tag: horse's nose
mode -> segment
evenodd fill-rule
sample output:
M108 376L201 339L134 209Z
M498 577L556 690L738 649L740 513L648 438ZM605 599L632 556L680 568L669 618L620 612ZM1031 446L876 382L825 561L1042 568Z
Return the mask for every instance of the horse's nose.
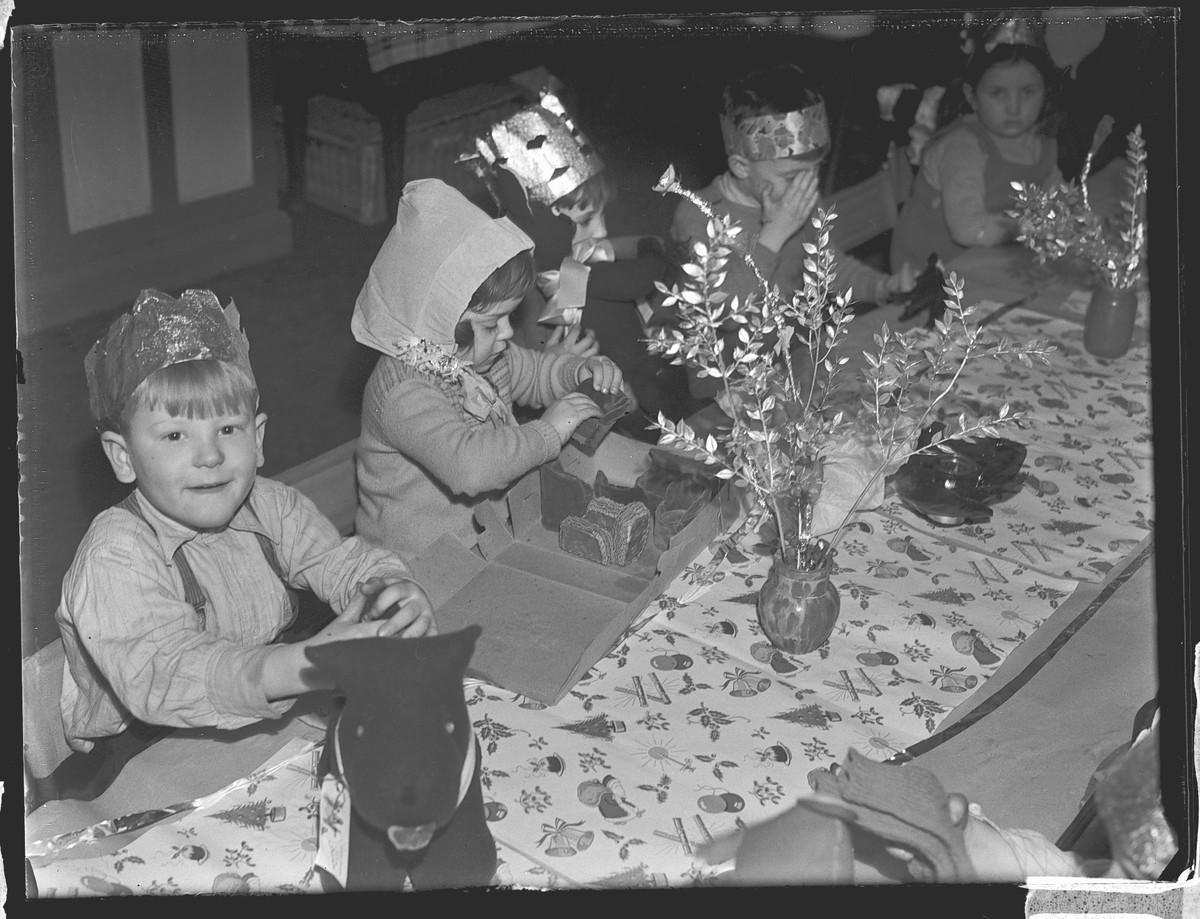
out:
M396 850L407 851L418 850L428 845L436 829L435 822L414 827L396 826L389 827L387 831L388 838Z

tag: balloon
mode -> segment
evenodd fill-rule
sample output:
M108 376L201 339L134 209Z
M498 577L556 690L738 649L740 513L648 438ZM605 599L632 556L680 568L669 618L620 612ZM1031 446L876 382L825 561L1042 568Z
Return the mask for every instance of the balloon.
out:
M1102 43L1106 30L1106 18L1098 15L1077 15L1045 13L1045 43L1052 60L1057 67L1067 69L1070 76L1074 79L1079 64Z

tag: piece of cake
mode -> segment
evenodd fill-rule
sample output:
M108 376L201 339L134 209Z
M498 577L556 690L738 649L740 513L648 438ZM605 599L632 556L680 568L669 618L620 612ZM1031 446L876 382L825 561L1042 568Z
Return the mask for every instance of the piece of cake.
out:
M614 541L618 547L617 565L626 565L637 559L645 548L652 529L652 518L646 505L640 502L627 503L621 519L618 525L618 538ZM620 550L624 549L623 556Z
M591 519L572 515L565 518L559 528L559 546L565 551L603 565L612 565L614 555L611 532L607 527Z
M648 509L640 502L621 504L607 498L601 497L590 500L585 516L605 529L611 536L613 564L623 566L636 558L644 548L651 528L651 520Z
M623 505L609 498L601 497L593 497L587 504L584 515L587 518L610 530L615 526L621 515Z

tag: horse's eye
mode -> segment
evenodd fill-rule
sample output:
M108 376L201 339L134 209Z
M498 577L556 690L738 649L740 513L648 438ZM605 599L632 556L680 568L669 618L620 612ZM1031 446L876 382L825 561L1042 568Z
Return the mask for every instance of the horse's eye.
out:
M453 721L447 721L445 724L445 730L448 735L453 734L455 727Z

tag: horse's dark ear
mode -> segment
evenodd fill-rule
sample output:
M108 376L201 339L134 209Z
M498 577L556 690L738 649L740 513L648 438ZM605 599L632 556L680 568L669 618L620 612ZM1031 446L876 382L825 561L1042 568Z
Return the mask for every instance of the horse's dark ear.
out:
M482 630L477 624L455 632L409 639L396 637L351 639L332 642L304 648L307 658L349 696L356 692L407 691L413 683L435 675L461 680L473 654L477 640Z
M333 678L337 686L344 686L343 679L353 674L356 670L355 657L349 641L335 641L305 648L305 654L309 661L327 675Z
M453 651L455 663L458 670L464 674L474 652L477 641L482 632L481 626L474 624L454 633L450 633L447 638L453 639Z
M309 660L327 676L333 679L335 685L345 693L352 694L358 689L373 691L391 680L403 678L405 669L413 657L414 649L406 646L426 639L408 640L375 637L339 640L305 648L305 653Z

